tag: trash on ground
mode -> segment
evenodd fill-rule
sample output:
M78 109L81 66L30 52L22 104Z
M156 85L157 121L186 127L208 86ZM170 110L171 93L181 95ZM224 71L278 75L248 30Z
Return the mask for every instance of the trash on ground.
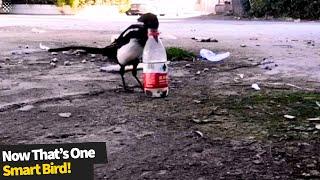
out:
M289 115L284 115L284 118L288 119L292 119L290 120L297 118L295 116Z
M311 121L320 121L320 117L316 117L318 118L309 118L306 120Z
M199 100L193 100L194 103L199 104L202 102Z
M316 104L319 108L320 106L320 102L316 101Z
M254 85L253 83L251 87L256 90L258 91L262 90L261 89L258 84L254 83Z
M50 48L44 45L43 45L40 43L39 45L40 49L45 50L49 50Z
M195 131L195 132L198 136L203 137L204 136L202 132L198 131Z
M238 74L238 75L242 80L244 78L244 74Z
M120 66L118 65L109 65L105 67L101 67L100 70L102 72L114 73L118 73L120 70ZM125 69L127 71L131 71L133 68L133 66L126 66ZM137 68L138 70L142 70L143 69L143 65L144 64L140 63Z
M212 38L206 38L194 37L190 39L197 41L198 42L220 42L216 39Z
M320 124L316 124L315 128L319 130L320 130Z
M58 115L63 118L68 118L72 116L72 113L59 113Z
M23 112L29 111L35 107L32 105L27 105L25 106L24 106L18 109L20 111L25 111Z
M202 58L212 62L218 62L229 57L230 56L230 52L223 53L219 54L214 53L211 51L207 49L201 49L200 51L200 55Z

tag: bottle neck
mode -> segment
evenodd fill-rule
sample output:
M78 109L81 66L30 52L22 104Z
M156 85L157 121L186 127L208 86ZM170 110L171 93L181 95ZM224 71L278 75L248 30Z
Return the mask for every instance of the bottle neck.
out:
M148 36L151 37L157 38L158 37L160 33L159 33L158 29L148 29Z

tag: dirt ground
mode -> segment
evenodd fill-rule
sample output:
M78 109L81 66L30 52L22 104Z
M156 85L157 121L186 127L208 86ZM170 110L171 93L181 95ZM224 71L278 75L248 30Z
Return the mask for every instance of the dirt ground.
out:
M43 33L36 34L25 27L1 27L0 88L0 144L58 143L99 141L107 143L108 164L95 166L95 179L195 179L199 180L216 179L320 179L320 151L319 120L309 120L320 116L320 83L317 75L307 77L302 71L284 74L275 70L280 64L269 59L271 53L276 59L286 52L291 56L295 56L292 52L301 52L301 46L291 48L278 43L276 47L283 50L272 51L268 48L258 50L225 44L214 45L219 50L228 50L232 53L231 57L220 63L212 63L205 61L175 61L170 64L170 90L168 98L158 99L147 98L138 87L133 94L122 91L120 75L116 74L100 72L100 67L110 63L101 56L59 54L53 55L39 49L39 42L51 47L75 43L84 43L88 45L99 46L105 45L105 39L109 39L112 32L69 30L57 30L50 35ZM202 46L212 46L214 44L195 42L189 38L182 38L178 40L163 39L166 46L181 46L197 53ZM308 52L313 59L319 57L319 44L312 45L302 40L289 39L290 43L302 43L304 48L311 48ZM132 87L137 84L128 71L126 79ZM50 67L50 61L54 58L58 58L57 67ZM258 91L251 88L252 83L258 83L262 90ZM61 118L58 113L72 113L70 118ZM248 40L243 42L250 46L257 40ZM311 67L317 73L320 65L316 64ZM31 105L27 111L19 108ZM296 116L292 119L285 118L284 115ZM64 61L69 61L71 65L65 66ZM309 58L305 56L300 62ZM87 63L81 63L85 58ZM257 56L250 56L256 52Z

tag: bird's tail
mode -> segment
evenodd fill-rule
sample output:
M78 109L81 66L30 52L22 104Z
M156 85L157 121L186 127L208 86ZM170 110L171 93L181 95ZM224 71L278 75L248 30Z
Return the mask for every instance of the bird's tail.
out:
M118 47L117 43L113 43L103 48L94 47L78 46L72 46L57 48L48 49L49 52L57 52L73 50L83 50L87 52L87 53L94 54L102 54L103 56L107 56L108 58L113 59L115 60L117 56L117 51Z
M56 48L48 49L49 52L59 52L63 51L76 50L83 50L87 52L87 53L96 54L105 54L105 48L90 47L82 46L70 46L66 47Z

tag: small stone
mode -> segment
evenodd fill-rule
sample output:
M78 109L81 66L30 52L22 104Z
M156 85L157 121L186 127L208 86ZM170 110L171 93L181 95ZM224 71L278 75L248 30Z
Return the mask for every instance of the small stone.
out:
M28 49L29 47L30 46L26 45L25 48Z
M50 61L55 63L58 62L58 59L56 58L54 58Z
M186 64L185 67L187 68L191 68L191 64Z
M72 115L72 113L59 113L58 115L63 118L70 118Z
M167 170L162 170L157 174L159 175L163 175L167 173Z
M51 55L58 55L58 53L56 52L52 52Z
M65 61L64 64L64 66L70 66L71 65L70 61Z
M75 126L76 128L80 126L79 124L75 124L74 128Z
M241 44L240 47L247 47L247 45L243 44Z
M262 161L260 160L256 160L252 161L254 164L262 164Z
M199 100L193 100L194 103L199 104L202 102Z
M18 109L20 111L26 112L29 111L35 107L32 105L27 105L25 106L24 106Z
M96 56L96 54L90 54L91 59L92 58L95 58Z
M320 172L317 170L311 170L310 173L312 176L320 177Z
M90 62L95 62L95 59L90 59Z
M197 71L196 74L196 75L200 75L201 73L201 71Z
M52 62L50 64L51 67L56 67L56 63Z
M118 134L122 132L120 128L115 128L117 129L113 130L113 133Z
M87 63L87 61L88 60L84 59L80 62L83 63Z
M204 68L203 72L208 72L209 70L209 68Z
M320 124L316 124L315 127L316 129L320 130Z
M6 57L5 59L6 61L10 61L10 58Z

